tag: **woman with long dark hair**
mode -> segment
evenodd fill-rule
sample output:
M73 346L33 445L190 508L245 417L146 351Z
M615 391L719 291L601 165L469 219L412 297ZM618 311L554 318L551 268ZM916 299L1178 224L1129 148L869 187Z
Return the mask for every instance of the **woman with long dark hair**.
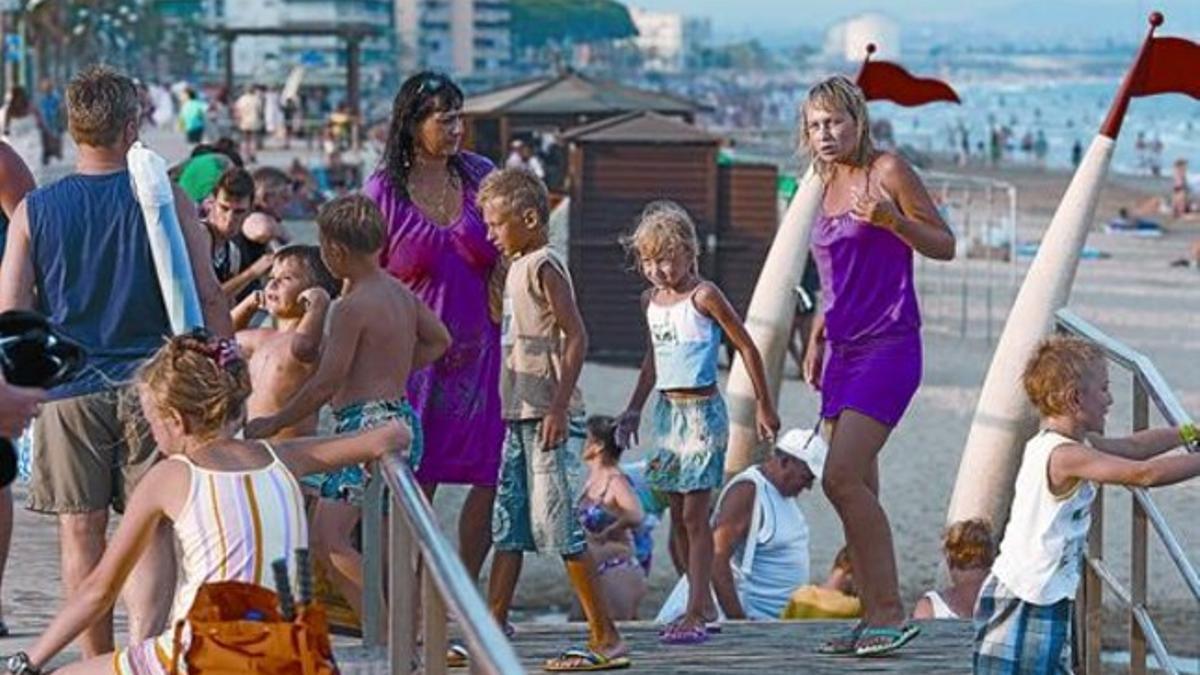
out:
M480 181L495 168L489 160L461 149L464 131L461 115L463 93L447 76L425 71L406 80L396 96L382 164L366 183L363 192L379 205L389 229L381 259L382 266L403 282L436 312L451 333L452 345L438 361L410 376L407 395L423 422L427 450L416 476L431 497L440 483L471 485L459 522L460 551L469 573L476 579L491 545L491 514L504 431L499 400L500 345L499 312L490 307L489 285L498 269L499 252L487 239L486 226L474 199Z

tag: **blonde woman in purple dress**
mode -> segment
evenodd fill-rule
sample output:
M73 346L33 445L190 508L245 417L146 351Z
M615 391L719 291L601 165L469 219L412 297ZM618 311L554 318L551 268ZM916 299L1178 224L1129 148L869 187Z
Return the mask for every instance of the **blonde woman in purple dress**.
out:
M812 252L822 280L822 309L815 322L805 360L805 379L822 393L821 414L831 445L822 484L841 519L864 609L864 620L847 635L824 644L822 652L867 656L892 652L913 638L919 629L905 622L906 615L899 596L897 568L889 521L879 500L878 455L919 386L922 369L920 319L913 277L913 253L947 261L955 255L955 240L913 169L900 156L872 149L866 103L862 92L845 77L834 77L814 85L801 111L801 137L825 186L821 213L812 232Z

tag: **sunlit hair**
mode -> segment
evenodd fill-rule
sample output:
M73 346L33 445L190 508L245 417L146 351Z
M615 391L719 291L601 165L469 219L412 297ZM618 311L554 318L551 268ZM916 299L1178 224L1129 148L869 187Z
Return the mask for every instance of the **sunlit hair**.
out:
M137 381L147 387L160 414L172 409L181 416L187 435L200 438L211 438L227 424L240 420L245 412L245 403L251 391L248 369L230 341L220 341L200 329L189 334L172 337L138 371Z
M586 423L588 443L600 446L606 460L615 463L619 461L623 451L623 447L616 442L617 423L614 417L602 415L595 415L588 418Z
M832 164L820 159L813 144L809 129L810 111L839 112L847 114L856 126L856 144L848 159L855 166L866 166L875 152L870 135L870 124L865 96L859 87L846 77L838 75L821 81L809 89L806 99L800 110L800 125L799 132L801 147L809 156L817 172L823 180L828 180L832 170Z
M362 194L352 194L336 198L323 206L317 216L318 229L322 241L341 245L353 252L363 254L375 253L383 246L385 234L383 216L374 202Z
M485 204L497 200L501 201L508 211L521 214L530 209L536 212L539 226L547 226L549 218L549 198L547 190L542 180L529 170L521 167L512 167L492 172L481 183L476 199L477 205L482 209Z
M111 68L101 65L94 65L86 68L72 79L66 91L68 127L73 139L78 143L98 147L112 146L120 139L123 129L139 117L139 95L136 87L131 79Z
M252 175L254 185L262 191L266 193L277 193L289 189L291 184L291 180L285 172L276 167L260 167L255 169Z
M1027 363L1021 380L1029 399L1042 416L1047 417L1069 414L1073 411L1084 374L1091 368L1103 362L1103 354L1097 347L1077 337L1053 336L1042 341L1037 347Z
M952 569L964 570L973 569L990 569L995 556L995 545L989 520L976 518L956 522L948 527L943 536L943 548L948 565Z
M650 203L643 209L636 228L632 234L623 238L621 242L638 263L641 259L658 259L673 255L679 251L685 251L691 258L695 269L699 253L699 244L695 224L686 210L676 202L669 200L659 200Z

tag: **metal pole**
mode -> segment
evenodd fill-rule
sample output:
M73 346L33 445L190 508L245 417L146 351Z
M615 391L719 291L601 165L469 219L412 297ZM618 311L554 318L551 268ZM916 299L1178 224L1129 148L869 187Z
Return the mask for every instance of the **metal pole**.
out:
M968 255L959 261L961 268L960 293L960 337L965 337L967 332L968 316L968 288L969 264ZM964 239L967 243L967 252L970 248L971 224L971 204L973 194L968 186L967 197L965 203L963 223Z
M233 45L236 38L234 34L226 33L221 34L224 63L224 85L227 95L232 103L234 99L234 54Z
M994 208L995 202L995 196L992 182L986 186L986 192L988 205L987 210L987 224L985 234L985 248L987 259L986 264L987 274L986 297L986 314L985 325L986 343L991 346L993 337L992 330L993 298L994 252L993 248L995 239L996 221Z
M447 613L445 603L438 589L432 573L428 565L424 565L421 576L422 594L422 605L424 609L424 664L426 673L437 675L447 673Z
M380 469L377 462L372 464L370 474L370 481L364 494L362 513L363 584L363 616L361 616L363 641L366 646L382 646L384 637L382 594L383 563L382 558L382 513L384 496L383 481L380 475Z
M417 624L416 618L418 591L417 587L418 577L413 565L416 547L412 531L401 509L395 507L395 500L387 500L391 507L389 511L389 596L388 611L389 651L390 673L407 673L414 661Z
M1146 671L1147 643L1146 636L1135 616L1135 608L1145 608L1147 593L1148 559L1148 532L1146 512L1138 500L1131 498L1132 507L1131 560L1131 601L1129 611L1130 635L1130 672L1134 675L1144 675ZM1136 372L1133 376L1133 415L1132 426L1134 433L1149 427L1149 409L1147 392Z
M1103 603L1102 599L1103 583L1091 565L1085 565L1085 589L1086 605L1084 609L1085 636L1084 671L1086 675L1101 675L1100 659L1102 644L1102 617ZM1103 511L1104 493L1103 486L1099 485L1092 506L1092 520L1087 542L1088 560L1103 560Z

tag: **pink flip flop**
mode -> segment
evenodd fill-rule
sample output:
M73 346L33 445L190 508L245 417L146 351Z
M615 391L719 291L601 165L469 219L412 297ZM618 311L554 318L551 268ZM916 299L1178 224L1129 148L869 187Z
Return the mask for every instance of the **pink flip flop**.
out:
M672 626L659 639L661 644L670 645L692 645L701 644L709 640L709 633L705 627L701 626L689 628L681 628L677 626Z

